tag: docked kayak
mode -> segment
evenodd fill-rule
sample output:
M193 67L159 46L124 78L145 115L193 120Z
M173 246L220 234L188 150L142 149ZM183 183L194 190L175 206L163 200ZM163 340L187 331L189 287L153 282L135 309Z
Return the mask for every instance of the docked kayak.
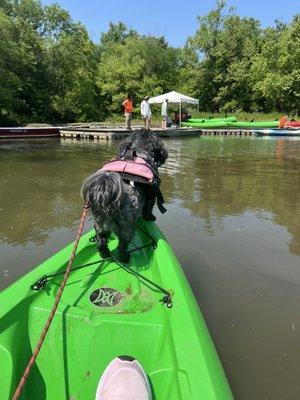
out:
M294 121L289 121L285 124L285 128L300 128L300 121L292 120Z
M276 128L278 125L278 121L256 121L252 122L248 121L233 121L224 119L220 121L214 121L214 119L211 119L209 123L208 120L204 122L198 121L200 122L190 122L191 120L187 121L189 122L182 123L183 126L190 126L197 127L205 129L222 128L242 128L249 129L254 128L252 129L259 128Z
M228 122L228 127L237 128L258 128L262 127L269 128L276 128L278 125L278 121L252 121L254 122L247 121L229 122L231 121Z
M300 129L264 129L260 130L253 130L253 133L257 136L300 136Z
M215 122L184 122L183 121L182 126L195 127L205 129L224 128L225 128L228 126L228 122L224 121L217 121Z
M186 122L191 123L211 123L227 121L228 122L233 122L237 121L237 118L235 117L226 117L222 118L210 118L206 119L196 118L191 118Z
M102 373L111 360L120 355L132 356L140 362L150 379L155 399L160 400L192 399L221 400L233 399L227 380L201 313L181 268L165 238L155 224L141 221L130 246L131 258L127 266L112 260L101 260L93 240L94 231L89 232L81 238L71 273L50 328L22 394L22 400L49 400L60 399L93 400ZM0 400L10 399L17 385L52 307L62 276L53 274L64 273L72 248L71 244L34 269L9 287L0 293L0 367L1 375ZM114 255L118 239L111 237L108 244Z

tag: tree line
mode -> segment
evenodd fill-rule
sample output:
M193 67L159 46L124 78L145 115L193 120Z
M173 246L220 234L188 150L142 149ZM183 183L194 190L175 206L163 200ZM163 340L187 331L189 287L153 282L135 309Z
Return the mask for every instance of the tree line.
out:
M56 4L45 6L38 0L0 0L0 125L43 122L100 121L122 111L121 104L127 93L131 93L138 104L145 95L157 95L167 91L176 90L199 99L201 111L230 113L237 112L261 112L300 113L300 15L295 15L290 23L275 22L273 27L262 28L259 21L253 18L241 18L233 8L228 8L225 0L218 0L214 9L206 15L198 17L198 27L193 36L188 37L183 48L175 48L169 45L164 37L142 35L122 22L109 24L109 29L101 35L99 43L95 43L90 39L86 28L80 23L74 22L67 11Z

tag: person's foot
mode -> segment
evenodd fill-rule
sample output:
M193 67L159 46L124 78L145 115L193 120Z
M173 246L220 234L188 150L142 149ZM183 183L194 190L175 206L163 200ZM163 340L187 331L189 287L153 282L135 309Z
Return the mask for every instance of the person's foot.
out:
M136 359L128 356L120 356L111 361L110 363L106 368L102 376L98 385L95 400L152 400L151 388L147 377L141 366Z

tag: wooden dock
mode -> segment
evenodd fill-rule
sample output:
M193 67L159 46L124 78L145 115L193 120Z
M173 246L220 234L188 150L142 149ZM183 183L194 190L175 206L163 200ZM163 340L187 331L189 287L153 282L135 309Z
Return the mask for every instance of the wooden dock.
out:
M217 136L221 135L222 136L252 136L253 134L252 130L250 129L202 129L201 132L202 135L206 135Z
M63 138L88 139L89 140L106 140L121 139L126 137L132 133L132 130L128 130L123 128L117 127L105 127L91 126L89 127L71 127L65 127L60 129L60 136ZM202 133L200 129L188 128L171 128L163 129L157 128L153 128L150 130L154 132L160 137L181 137L198 136Z
M165 138L180 137L184 137L199 136L201 133L201 129L197 128L169 128L165 129L153 128L152 131L156 133L159 137Z
M63 138L88 139L91 140L104 140L121 139L127 137L132 131L120 128L100 128L66 128L60 129L60 136Z
M123 127L117 126L109 126L89 125L91 126L79 127L64 127L60 128L60 136L63 138L83 139L90 140L106 140L123 139L132 133L132 130L128 130ZM250 136L255 135L251 129L211 129L189 128L185 127L179 128L174 127L165 129L155 127L150 129L157 134L157 136L164 138L197 136L201 135L220 136ZM141 125L136 127L132 129L140 129Z

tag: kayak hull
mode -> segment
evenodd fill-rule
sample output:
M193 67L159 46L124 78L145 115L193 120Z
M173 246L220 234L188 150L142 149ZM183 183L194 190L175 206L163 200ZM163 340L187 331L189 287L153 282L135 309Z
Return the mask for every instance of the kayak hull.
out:
M214 122L186 122L182 123L182 126L202 128L203 129L226 128L228 125L229 124L225 121L218 121Z
M206 121L202 122L201 121L197 122L186 122L181 124L184 126L188 126L201 128L205 129L224 128L237 128L239 129L243 128L247 129L262 128L276 128L278 125L278 121L259 121L255 122L245 121L229 121L231 120L214 121L212 118L211 122Z
M285 128L296 128L300 129L300 121L289 121L285 124Z
M248 121L240 121L238 122L228 122L228 126L234 128L257 128L261 127L272 128L276 128L278 125L278 121L256 121L252 122Z
M207 119L195 118L191 118L186 122L191 123L211 123L227 121L228 122L233 122L237 121L237 118L235 117L226 117L222 118L213 118Z
M300 136L300 129L264 129L260 130L253 130L253 133L257 136Z
M119 263L100 260L95 244L90 241L95 232L88 232L80 241L73 268L90 264L71 273L46 339L25 386L22 399L39 400L67 399L86 400L94 399L98 383L105 368L112 359L120 355L127 355L137 358L149 376L156 399L233 399L232 394L217 354L198 306L179 264L164 237L155 224L139 221L143 231L137 231L130 248L135 249L148 244L149 246L132 253L129 267L153 282L174 292L173 307L169 308L161 303L163 295L159 290L128 271ZM44 275L65 270L73 246L69 245L2 292L0 298L1 309L0 314L0 369L2 376L2 383L0 387L0 399L5 400L11 398L51 309L62 276L51 277L44 289L33 291L30 286ZM109 245L114 254L117 244L117 238L110 238ZM151 248L149 234L157 241L157 249Z

